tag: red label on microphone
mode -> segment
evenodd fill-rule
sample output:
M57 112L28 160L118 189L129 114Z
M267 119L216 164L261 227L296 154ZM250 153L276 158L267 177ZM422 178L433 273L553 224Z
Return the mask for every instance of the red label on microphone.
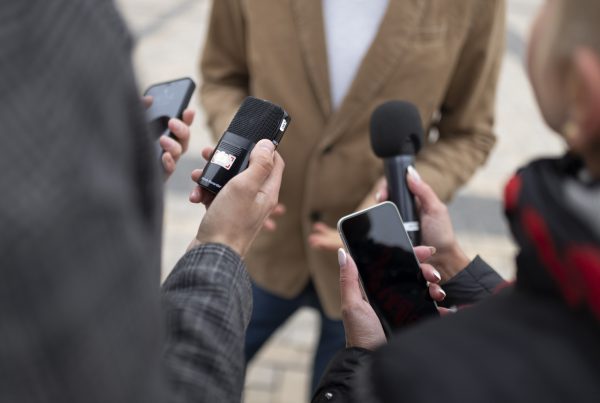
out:
M213 163L222 167L228 170L231 168L236 159L236 157L223 151L217 150L216 150L211 160L211 163Z

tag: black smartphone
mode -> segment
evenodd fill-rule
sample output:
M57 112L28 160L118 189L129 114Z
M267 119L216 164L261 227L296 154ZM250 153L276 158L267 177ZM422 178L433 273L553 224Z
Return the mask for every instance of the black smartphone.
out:
M196 87L194 81L190 78L186 77L166 82L154 84L147 89L143 96L153 96L153 103L146 111L146 115L152 131L157 139L163 135L174 137L172 133L168 130L168 121L172 118L176 118L181 119L183 112L188 105Z
M426 281L423 276L409 237L406 231L397 207L392 202L386 202L344 217L338 221L338 230L347 249L357 265L364 293L380 319L387 335L398 329L430 316L438 315L437 306L430 297Z

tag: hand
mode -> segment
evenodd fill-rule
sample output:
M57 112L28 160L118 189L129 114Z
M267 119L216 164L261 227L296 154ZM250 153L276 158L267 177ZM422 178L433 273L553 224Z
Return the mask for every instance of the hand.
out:
M435 247L437 252L429 261L441 272L443 282L447 281L465 268L470 261L460 247L456 239L447 207L437 196L428 184L424 182L414 168L408 168L407 180L409 189L414 195L420 218L421 235L423 244ZM377 194L378 202L387 199L387 183L384 183Z
M190 202L195 203L202 203L208 208L214 198L214 194L206 191L201 187L196 184L202 175L202 169L197 169L192 172L191 177L196 186L192 191L189 197ZM276 222L276 218L282 215L287 211L284 204L278 203L273 209L269 215L265 220L263 227L267 230L274 232L277 226ZM207 147L202 150L201 155L207 162L214 151L214 147Z
M195 239L189 248L206 243L219 243L227 245L233 249L241 256L245 255L258 232L271 212L276 207L279 193L284 165L283 159L275 150L273 143L267 140L260 140L252 151L248 168L230 180L216 196L212 197L206 191L195 189L192 195L208 206Z
M161 157L161 159L165 173L165 180L169 178L171 174L175 171L177 162L182 155L187 151L191 134L190 127L193 122L196 112L192 109L186 109L182 115L182 120L174 118L170 119L168 123L168 127L175 139L168 136L160 136L159 143L164 152ZM153 100L151 96L144 96L143 101L146 108L150 107Z
M328 226L321 222L316 222L312 228L313 232L309 236L308 241L310 246L318 250L327 250L334 251L338 249L343 247L343 243L339 234L337 230Z
M346 347L356 347L373 350L386 342L386 338L382 325L364 294L359 281L359 275L354 260L342 249L338 249L338 259L340 267L340 284L342 316L346 337ZM422 263L421 268L424 277L429 283L429 295L436 301L441 301L447 296L439 285L441 276L430 264ZM434 248L420 246L415 248L415 253L419 261L423 262L430 258L436 252ZM437 308L441 315L451 312L444 308Z

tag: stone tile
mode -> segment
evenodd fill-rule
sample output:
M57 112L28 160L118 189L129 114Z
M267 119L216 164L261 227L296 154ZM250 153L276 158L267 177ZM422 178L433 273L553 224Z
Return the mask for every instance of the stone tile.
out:
M270 365L266 365L262 363L258 363L257 365L251 365L248 369L246 374L245 387L247 389L266 391L269 391L275 388L278 381L278 376L279 370Z
M309 378L307 372L293 371L285 371L282 376L282 379L278 389L273 391L273 402L280 403L303 403L309 400L308 392L309 382Z
M274 402L272 391L248 389L244 391L244 395L242 401L245 403L269 403Z

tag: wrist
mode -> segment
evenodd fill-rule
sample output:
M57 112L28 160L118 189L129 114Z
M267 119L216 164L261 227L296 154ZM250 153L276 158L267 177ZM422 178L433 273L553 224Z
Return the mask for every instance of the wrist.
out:
M433 256L436 260L432 263L440 273L442 277L442 283L446 282L458 274L470 263L470 259L466 255L456 242L446 250Z
M244 257L247 248L237 242L226 238L227 237L212 235L214 236L207 236L199 233L191 242L187 249L187 251L202 245L210 243L219 244L224 245L230 248L240 256Z

